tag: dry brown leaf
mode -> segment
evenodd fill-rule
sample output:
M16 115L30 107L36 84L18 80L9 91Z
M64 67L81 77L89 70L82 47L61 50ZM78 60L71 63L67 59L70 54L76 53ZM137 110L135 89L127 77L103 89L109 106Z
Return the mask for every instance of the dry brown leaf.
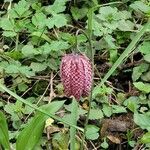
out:
M110 141L114 143L119 144L121 143L121 140L117 137L110 135L107 136L107 137Z

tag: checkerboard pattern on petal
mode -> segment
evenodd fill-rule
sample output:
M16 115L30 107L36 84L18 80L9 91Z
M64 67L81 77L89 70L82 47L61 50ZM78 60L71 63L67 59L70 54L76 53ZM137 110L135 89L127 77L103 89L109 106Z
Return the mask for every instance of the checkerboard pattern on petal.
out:
M74 96L78 101L81 97L82 96L87 96L89 93L91 89L92 79L92 67L90 61L86 56L79 54L66 54L62 59L60 68L60 72L61 80L63 84L65 90L65 94L68 96Z

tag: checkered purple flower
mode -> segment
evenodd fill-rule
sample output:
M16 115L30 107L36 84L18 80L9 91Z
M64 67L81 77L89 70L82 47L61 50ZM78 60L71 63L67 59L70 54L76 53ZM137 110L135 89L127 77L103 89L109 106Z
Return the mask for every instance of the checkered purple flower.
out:
M73 96L78 100L80 100L81 96L88 96L89 93L91 89L92 81L92 67L90 61L86 56L79 54L66 54L62 59L60 68L60 72L61 80L63 84L65 92L65 93L69 98L69 96Z

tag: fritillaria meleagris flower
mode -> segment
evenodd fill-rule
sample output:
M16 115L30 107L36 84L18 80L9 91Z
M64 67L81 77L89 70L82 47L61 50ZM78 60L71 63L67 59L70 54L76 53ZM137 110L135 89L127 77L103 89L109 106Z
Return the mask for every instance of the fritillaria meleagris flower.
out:
M61 80L63 84L66 96L74 96L78 101L81 97L82 96L87 96L89 93L91 89L92 79L92 68L91 64L89 60L86 56L79 54L66 54L62 59L60 68L60 72Z

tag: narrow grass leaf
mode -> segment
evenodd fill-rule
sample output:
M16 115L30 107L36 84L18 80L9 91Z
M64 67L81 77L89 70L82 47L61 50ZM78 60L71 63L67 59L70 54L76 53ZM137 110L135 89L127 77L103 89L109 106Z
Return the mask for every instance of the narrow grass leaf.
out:
M9 141L8 128L5 116L4 115L1 111L0 113L0 145L2 145L2 146L5 150L9 150L10 148Z
M83 129L79 127L74 125L71 123L64 120L57 116L50 113L47 113L46 111L35 106L29 102L25 100L19 96L15 93L9 90L7 87L0 83L0 88L8 93L19 101L21 101L23 103L36 110L39 112L40 112L50 117L51 117L56 120L68 125L77 129L81 131L82 133L83 131Z
M33 149L36 144L37 144L40 139L41 138L45 123L45 121L49 117L42 113L38 112L37 112L33 119L32 120L24 129L19 135L16 143L16 150L29 150ZM64 103L64 101L55 101L57 102L53 102L49 104L42 106L41 108L47 112L48 113L54 114L57 111L61 108Z

